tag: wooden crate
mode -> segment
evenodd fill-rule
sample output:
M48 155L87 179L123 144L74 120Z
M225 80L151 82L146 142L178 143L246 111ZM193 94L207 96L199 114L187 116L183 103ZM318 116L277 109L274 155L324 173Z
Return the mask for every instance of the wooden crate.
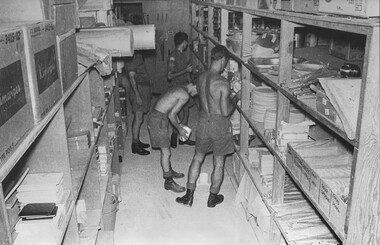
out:
M53 6L53 18L55 21L56 34L57 36L62 35L77 27L79 27L79 18L76 5L73 3L74 4L54 5Z
M75 81L78 77L78 72L77 49L75 31L74 29L64 35L58 36L57 37L58 56L60 75L60 79L62 83L62 90L65 92Z
M0 28L0 101L0 168L5 163L21 139L33 126L33 118L28 79L26 65L26 61L24 49L24 35L19 27L15 27L1 23Z
M62 91L61 82L59 76L59 70L57 60L57 54L55 28L53 21L43 21L32 24L23 26L22 29L26 39L27 67L30 86L32 106L35 122L39 122L50 110L62 96Z

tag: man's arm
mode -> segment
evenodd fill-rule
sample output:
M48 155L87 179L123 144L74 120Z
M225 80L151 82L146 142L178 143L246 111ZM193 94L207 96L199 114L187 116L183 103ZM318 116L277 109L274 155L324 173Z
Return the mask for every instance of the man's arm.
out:
M191 71L192 73L192 64L190 64L184 69L180 71L176 72L175 69L175 61L173 57L170 57L169 60L168 68L168 72L167 76L168 80L172 80L172 79L187 73L188 75Z
M142 99L139 91L138 91L135 79L135 76L136 72L134 71L129 71L129 75L131 87L136 96L137 102L138 105L142 105Z
M227 117L233 112L236 107L236 105L239 100L239 96L236 95L231 98L231 91L227 83L223 83L223 84L220 88L220 111L222 115L223 116Z
M180 110L182 109L183 105L185 105L189 99L189 96L186 92L185 96L183 96L180 98L178 100L176 104L170 111L168 114L168 118L173 126L174 127L176 128L180 136L185 137L183 138L187 139L186 132L186 130L178 123L178 119L177 115Z

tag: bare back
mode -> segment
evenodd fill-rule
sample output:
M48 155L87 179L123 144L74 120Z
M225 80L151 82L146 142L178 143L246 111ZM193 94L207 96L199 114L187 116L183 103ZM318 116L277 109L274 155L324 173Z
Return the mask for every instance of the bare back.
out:
M174 87L168 91L159 98L154 107L154 109L155 109L165 114L174 113L175 115L179 112L182 107L188 100L190 96L189 95L187 91L182 87Z
M228 81L223 77L219 74L208 71L205 71L200 77L197 85L198 93L200 100L201 107L201 111L208 114L218 114L224 116L228 116L229 114L230 101L229 98L230 90Z

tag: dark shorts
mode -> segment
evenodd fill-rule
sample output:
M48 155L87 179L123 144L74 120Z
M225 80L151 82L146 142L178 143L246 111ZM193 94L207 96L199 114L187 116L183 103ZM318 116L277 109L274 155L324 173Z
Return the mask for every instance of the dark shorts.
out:
M232 127L229 118L220 115L214 114L208 115L201 115L197 125L196 132L196 138L195 151L202 153L206 153L213 152L214 156L221 156L233 153L234 151L233 141L232 134Z
M133 113L134 112L142 112L146 113L149 112L151 103L151 98L152 94L150 85L149 81L143 81L145 82L137 81L136 82L137 88L140 93L142 100L142 105L138 105L137 103L136 96L132 88L130 90L130 101Z
M154 109L152 109L148 116L147 125L150 137L151 147L154 148L169 148L170 146L170 135L171 137L170 128L170 124L167 115L158 111Z

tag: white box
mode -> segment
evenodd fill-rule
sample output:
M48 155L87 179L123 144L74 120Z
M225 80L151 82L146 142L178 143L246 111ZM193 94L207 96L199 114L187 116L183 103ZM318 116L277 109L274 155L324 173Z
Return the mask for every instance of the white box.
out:
M28 77L30 82L32 106L35 122L39 122L51 109L62 96L62 90L57 59L57 54L55 28L53 21L44 21L22 26L26 40L25 44L26 50Z
M319 12L333 13L335 14L348 15L364 17L374 17L379 16L379 0L319 0Z
M0 113L0 168L5 163L20 141L33 126L33 117L28 78L27 74L24 41L24 35L19 27L14 27L13 24L7 24L1 23L0 28Z

